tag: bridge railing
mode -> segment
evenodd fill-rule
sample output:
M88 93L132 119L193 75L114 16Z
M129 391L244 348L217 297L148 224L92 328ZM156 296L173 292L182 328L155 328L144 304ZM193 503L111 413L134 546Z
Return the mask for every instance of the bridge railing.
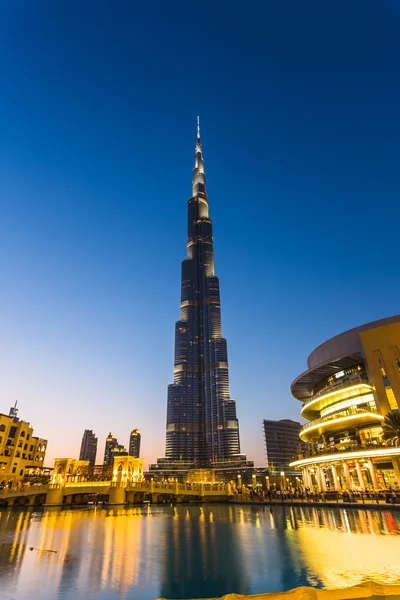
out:
M204 490L207 491L225 491L226 487L225 488L225 484L219 483L207 483L205 484L204 485Z
M150 482L146 481L136 482L137 481L133 481L128 483L128 487L129 487L137 489L146 489L146 490L150 488Z
M84 488L103 487L108 487L111 485L111 481L77 481L75 482L67 482L64 487L67 488Z
M47 493L49 489L49 484L41 485L35 486L35 485L20 487L22 488L5 488L2 490L0 490L0 497L20 496L35 495L39 495L45 493Z
M172 492L176 490L176 484L172 483L157 483L154 485L154 489L159 490L168 491L172 491Z

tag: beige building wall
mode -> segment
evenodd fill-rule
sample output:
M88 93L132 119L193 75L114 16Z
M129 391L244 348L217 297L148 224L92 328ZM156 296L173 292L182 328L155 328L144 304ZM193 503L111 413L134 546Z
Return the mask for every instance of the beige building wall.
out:
M16 420L8 415L0 414L0 487L6 487L10 481L12 485L21 480L30 472L38 472L43 468L47 446L47 440L33 436L33 429L28 422L20 420Z
M383 415L400 408L400 322L387 325L368 330L360 333L360 337L364 351L370 379L375 388L377 405Z

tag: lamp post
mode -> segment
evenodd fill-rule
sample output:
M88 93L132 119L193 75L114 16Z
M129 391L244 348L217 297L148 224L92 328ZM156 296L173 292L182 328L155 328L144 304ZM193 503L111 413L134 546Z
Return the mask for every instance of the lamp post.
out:
M282 471L280 472L281 482L281 491L285 490L285 475L284 471Z

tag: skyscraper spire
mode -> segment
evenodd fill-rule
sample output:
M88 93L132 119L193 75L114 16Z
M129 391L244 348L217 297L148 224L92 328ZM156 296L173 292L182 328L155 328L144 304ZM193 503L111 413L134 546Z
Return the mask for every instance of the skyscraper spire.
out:
M192 197L203 196L201 197L207 198L205 184L204 161L202 155L202 148L200 138L200 124L199 117L197 117L197 132L196 139L195 162L195 167L193 172L192 193Z

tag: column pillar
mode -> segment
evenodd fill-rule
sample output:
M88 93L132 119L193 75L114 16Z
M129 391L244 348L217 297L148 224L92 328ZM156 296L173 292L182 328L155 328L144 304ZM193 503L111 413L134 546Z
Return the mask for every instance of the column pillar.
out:
M109 505L122 505L126 504L126 491L124 483L116 482L112 482L110 487L109 494Z
M361 489L361 491L365 491L365 486L359 461L356 461L355 463L356 467L357 475L359 481L359 485Z
M396 457L393 457L392 460L393 467L395 474L397 482L400 488L400 459Z
M353 488L351 476L349 470L348 465L346 461L342 461L342 466L346 481L349 491L351 491Z
M46 496L45 506L61 506L63 503L63 492L64 488L63 488L62 484L50 484L49 489Z
M312 489L312 477L309 468L306 468L306 472L307 486L309 489Z
M307 470L304 466L302 469L302 478L303 486L304 488L309 487L308 484L307 474Z
M320 490L322 492L326 492L326 486L324 472L322 467L318 465L317 467L318 479Z
M336 465L332 463L331 467L335 490L338 491L339 487L340 487L339 484L337 473Z
M312 474L310 469L307 469L308 481L308 487L312 490L314 486L312 478Z
M378 485L376 475L375 468L371 459L368 459L368 465L371 476L372 481L374 490L377 491L378 489Z

